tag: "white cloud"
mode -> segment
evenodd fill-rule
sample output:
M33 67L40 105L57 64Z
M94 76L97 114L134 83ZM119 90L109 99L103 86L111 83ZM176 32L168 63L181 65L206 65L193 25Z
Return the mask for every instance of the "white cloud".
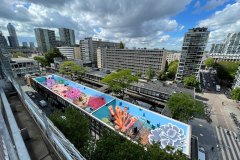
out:
M239 15L240 8L240 4L239 2L235 2L237 3L227 5L224 9L220 11L216 11L212 16L204 20L201 20L198 24L198 26L207 27L208 27L210 31L209 44L214 43L218 43L222 42L228 33L236 32L240 32L240 13Z
M160 46L163 42L170 39L170 36L165 33L169 31L177 31L181 30L185 27L179 23L172 17L184 10L191 0L182 0L181 3L176 4L174 0L130 0L91 0L87 1L73 0L59 0L56 4L55 0L42 1L36 0L18 0L20 1L12 0L0 0L0 2L6 9L0 11L0 25L6 26L9 21L15 26L19 37L34 37L33 29L36 27L51 28L65 27L74 29L75 31L77 41L81 38L92 36L111 41L119 41L121 40L130 46L140 46L144 45L149 46L156 47ZM5 26L1 29L7 34Z

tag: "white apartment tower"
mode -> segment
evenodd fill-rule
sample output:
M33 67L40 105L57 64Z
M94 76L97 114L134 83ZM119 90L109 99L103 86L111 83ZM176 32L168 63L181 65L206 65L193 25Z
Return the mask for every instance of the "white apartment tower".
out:
M206 45L208 40L209 34L210 33L207 29L207 28L202 27L204 28L196 27L198 28L189 29L189 30L185 35L182 47L182 50L179 64L177 73L175 79L178 81L182 81L184 77L190 76L193 75L198 76L199 71L202 61L202 59Z

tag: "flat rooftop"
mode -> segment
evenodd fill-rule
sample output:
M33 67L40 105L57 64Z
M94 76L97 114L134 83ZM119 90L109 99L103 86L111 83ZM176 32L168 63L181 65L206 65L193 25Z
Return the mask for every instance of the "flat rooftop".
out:
M180 149L184 153L190 156L190 149L191 129L190 125L181 122L162 115L143 108L139 106L130 103L119 99L85 86L56 75L50 75L48 76L38 77L33 79L36 83L40 85L49 90L77 108L88 114L93 118L97 120L104 125L115 131L120 133L130 138L135 141L139 141L144 145L150 145L155 142L159 143L160 147L164 148L168 145L172 146L176 149Z
M171 95L173 93L186 93L191 95L194 96L194 92L193 90L184 88L177 86L177 84L166 84L162 82L158 81L153 81L155 82L145 82L147 83L142 82L134 83L133 85L140 87L143 87L144 88L153 90L164 93Z

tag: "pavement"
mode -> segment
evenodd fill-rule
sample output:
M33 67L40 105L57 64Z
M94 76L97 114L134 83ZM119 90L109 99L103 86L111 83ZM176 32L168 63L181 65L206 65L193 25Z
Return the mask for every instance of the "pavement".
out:
M220 159L217 153L212 152L212 147L216 147L218 143L216 136L216 133L215 128L212 124L207 122L206 120L196 118L189 122L189 123L192 127L192 133L193 135L198 137L199 145L199 147L203 147L205 151L206 155L206 159L212 160L215 156L218 159Z
M240 151L239 141L235 141L235 137L239 137L237 138L240 139L240 131L237 127L230 115L230 113L235 113L237 118L240 120L240 111L239 104L232 100L227 98L224 94L224 91L218 92L213 91L205 93L196 93L198 98L206 102L208 107L207 107L210 112L210 116L213 122L209 123L202 123L206 120L197 120L197 122L193 123L193 134L199 137L199 144L204 147L207 155L207 159L218 159L236 160L240 159L239 155ZM212 151L212 146L214 148ZM199 126L196 125L199 123Z

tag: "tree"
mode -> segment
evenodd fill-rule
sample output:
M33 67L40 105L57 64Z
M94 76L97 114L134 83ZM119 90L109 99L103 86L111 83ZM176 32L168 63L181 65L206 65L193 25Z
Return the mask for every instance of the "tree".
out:
M138 73L134 74L140 78L142 77L142 72L136 72Z
M151 80L155 75L155 71L153 70L151 66L149 66L147 72L146 70L146 74L148 78L148 80Z
M238 87L237 87L231 91L231 98L234 100L240 101L240 88Z
M48 65L48 63L44 57L42 56L38 56L34 57L34 59L35 60L43 66L44 66Z
M85 147L87 146L89 139L90 141L89 126L89 121L86 116L85 116L80 112L77 110L73 108L67 108L64 113L60 112L61 111L56 111L50 115L50 118L54 124L67 138L67 139L71 141L77 149L81 150Z
M173 93L167 103L168 106L172 114L173 118L184 122L187 122L193 118L193 116L200 115L204 115L204 104L201 102L194 99L191 95L182 93Z
M168 79L174 79L177 71L179 61L178 60L174 60L176 61L173 61L168 65L167 74Z
M167 79L167 76L165 72L161 71L159 72L158 73L158 80L162 80L163 81Z
M17 53L13 53L12 57L13 55L13 58L23 57L27 58L27 55L21 52L15 52Z
M127 69L124 69L117 72L114 72L108 75L102 79L102 82L107 84L111 89L113 92L118 93L122 93L122 97L124 97L124 90L129 87L131 83L136 82L138 81L138 77L133 75L132 76L131 70Z
M44 56L48 64L49 65L54 62L54 58L59 57L63 59L65 58L61 52L60 52L58 48L51 48L48 52L44 54Z
M122 49L126 48L125 47L124 43L120 42L119 48Z
M205 60L204 63L208 68L210 67L214 67L215 63L213 58L209 58Z
M159 144L155 144L147 146L143 146L139 144L134 143L122 137L116 133L104 133L102 137L97 141L95 150L90 159L95 160L111 160L113 159L120 160L124 159L129 160L178 160L188 160L187 156L182 153L182 152L178 151L174 153L171 153L173 149L174 148L168 147L165 148L167 149L160 149Z
M226 83L230 85L233 81L235 77L235 75L238 69L238 67L240 64L240 62L233 62L223 61L216 64L217 71L217 74L218 78L222 80L228 82Z
M187 87L192 87L199 88L199 83L194 75L191 76L187 77L186 76L183 80L184 86Z
M70 75L72 79L73 74L74 75L78 75L78 74L82 75L85 71L85 69L76 64L72 61L67 61L63 62L60 66L59 71L61 74L67 75Z

